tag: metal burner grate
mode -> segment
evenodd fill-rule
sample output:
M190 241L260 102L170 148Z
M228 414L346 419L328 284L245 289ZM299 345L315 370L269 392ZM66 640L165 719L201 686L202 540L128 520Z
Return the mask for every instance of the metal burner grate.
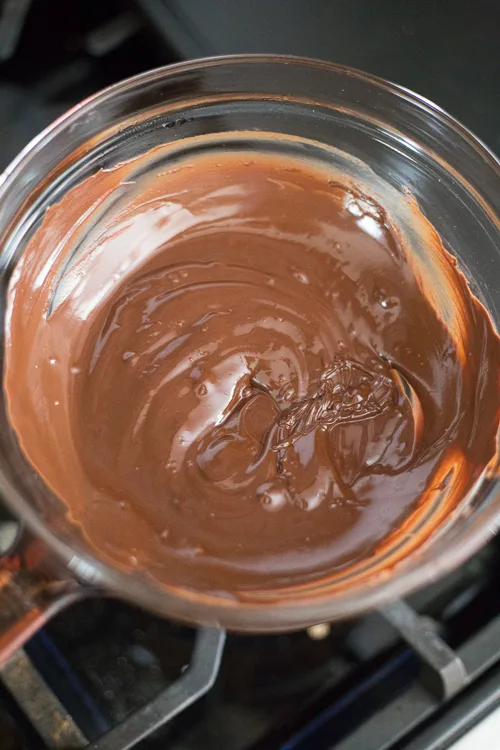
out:
M396 602L381 612L368 616L340 633L324 628L311 633L309 639L324 638L336 650L349 652L354 662L349 666L340 659L330 675L331 685L320 698L302 702L303 711L295 717L282 717L279 726L245 747L296 750L314 747L332 750L388 750L396 747L417 750L433 746L424 739L437 731L452 738L500 699L497 679L478 680L482 675L499 661L500 614L490 620L452 650L441 638L436 620L420 614L405 602ZM18 652L1 670L0 677L48 749L55 750L86 748L93 750L127 750L133 747L155 747L148 739L171 722L214 687L221 663L226 633L216 629L201 629L196 632L190 663L179 678L148 702L91 742L66 708L63 701L52 691L24 651ZM288 637L230 637L228 658L234 662L235 656L244 654L245 646L259 640L263 646L278 645L280 639L297 638L298 634ZM382 705L372 696L383 684ZM240 659L242 678L246 678L244 660ZM429 717L437 717L435 727L428 724ZM469 688L472 683L478 692L476 698ZM185 746L174 738L172 747ZM271 674L267 687L272 694ZM467 714L460 708L461 704L468 707ZM423 732L421 740L416 732L418 728ZM213 747L234 747L230 743ZM288 683L293 694L293 681ZM260 700L266 700L265 690Z

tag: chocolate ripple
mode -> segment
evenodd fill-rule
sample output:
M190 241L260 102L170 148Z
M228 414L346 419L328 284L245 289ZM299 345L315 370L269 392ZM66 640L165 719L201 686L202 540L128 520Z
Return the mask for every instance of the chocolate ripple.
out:
M406 248L384 210L370 198L325 174L311 162L263 154L238 152L197 156L174 168L133 180L134 162L89 178L50 209L17 268L10 287L7 333L6 388L11 420L25 454L50 487L67 504L69 514L99 554L126 568L142 569L165 584L228 594L305 583L378 555L416 510L434 497L443 477L452 472L457 498L469 488L494 454L499 410L499 343L488 316L438 242L428 251L446 265L451 292L460 300L460 330L443 321Z

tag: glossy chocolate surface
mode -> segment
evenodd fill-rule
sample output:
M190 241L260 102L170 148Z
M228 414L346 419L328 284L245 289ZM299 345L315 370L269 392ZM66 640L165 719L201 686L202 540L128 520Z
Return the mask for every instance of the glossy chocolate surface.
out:
M193 157L133 185L125 179L129 167L122 166L87 179L48 211L12 277L7 320L6 388L11 421L26 456L67 508L99 555L125 568L144 570L162 583L231 595L304 583L344 569L381 551L409 516L451 481L458 497L470 488L494 454L499 412L499 342L488 316L437 239L428 253L440 255L460 325L449 324L435 308L436 290L427 286L386 213L376 202L305 161L255 152L234 152Z

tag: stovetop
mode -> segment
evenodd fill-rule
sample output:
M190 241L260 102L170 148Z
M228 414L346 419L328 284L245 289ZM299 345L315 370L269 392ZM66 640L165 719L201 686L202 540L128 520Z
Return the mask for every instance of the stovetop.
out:
M113 750L136 746L142 750L199 750L361 750L427 750L447 747L442 736L451 741L500 702L500 586L496 574L500 560L500 546L495 540L459 571L415 595L408 603L401 602L357 621L338 625L322 624L301 632L272 636L226 636L214 630L193 630L155 617L112 599L97 599L80 602L58 616L1 670L3 685L0 691L0 748L7 750L81 748L94 741L96 750ZM150 736L149 731L163 722L168 713L208 686L206 694ZM197 678L187 683L190 672Z
M500 701L500 587L498 579L500 544L495 540L459 571L411 598L353 623L315 626L307 631L277 636L227 636L212 630L195 631L160 619L108 598L80 602L58 616L0 671L0 750L78 749L94 742L98 750L123 750L140 737L139 750L311 750L442 750ZM238 6L228 0L134 0L3 0L0 23L0 166L5 166L30 138L73 103L119 78L194 55L263 51L315 55L382 75L430 97L464 121L494 149L500 152L500 9L495 0L447 3L343 1L332 3L289 1L285 25L280 2L268 0L265 14L252 1ZM0 522L0 544L9 529ZM176 717L150 734L172 712Z

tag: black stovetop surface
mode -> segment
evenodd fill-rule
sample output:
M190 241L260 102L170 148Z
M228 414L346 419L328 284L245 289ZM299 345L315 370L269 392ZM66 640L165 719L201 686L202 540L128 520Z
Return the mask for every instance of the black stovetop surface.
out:
M128 75L191 56L235 52L279 52L320 57L367 70L413 89L451 111L500 154L500 5L494 0L421 3L417 0L338 0L334 2L287 0L285 19L282 0L236 4L230 0L72 0L16 0L3 3L0 24L0 143L0 167L4 167L31 137L69 106L98 89ZM377 614L348 625L272 637L229 636L218 679L209 694L164 728L138 745L139 749L205 750L404 750L439 750L500 700L500 589L496 574L500 560L500 547L495 541L459 572L417 595L412 604L459 654L475 680L452 701L443 702L421 678L420 663L414 652ZM153 699L182 674L191 657L195 632L114 601L104 599L81 602L62 614L28 644L25 652L87 739L94 740ZM15 696L0 686L0 750L39 750L47 746L19 706L27 696Z

